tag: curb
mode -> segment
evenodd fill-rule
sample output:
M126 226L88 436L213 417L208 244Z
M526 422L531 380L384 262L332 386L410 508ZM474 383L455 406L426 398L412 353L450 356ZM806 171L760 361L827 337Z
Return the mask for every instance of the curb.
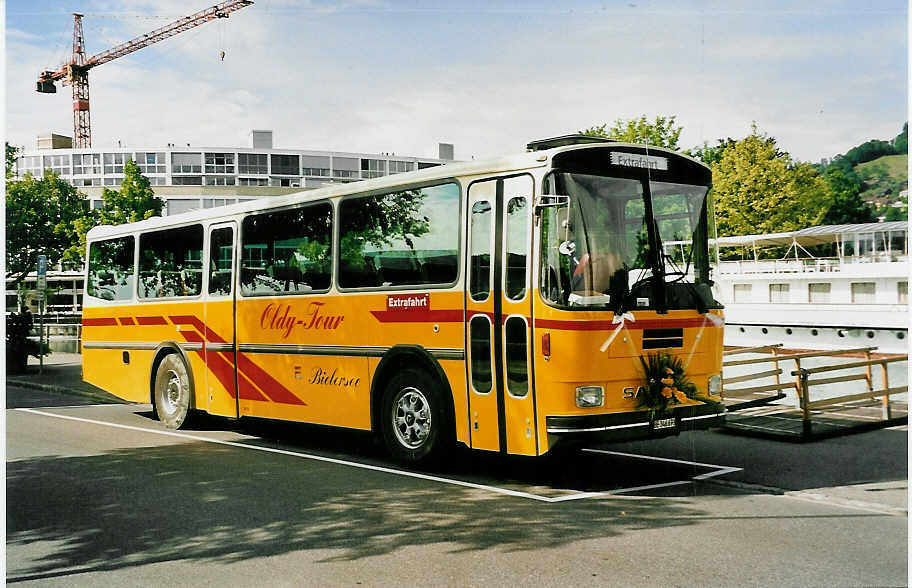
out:
M807 491L792 491L785 493L785 496L806 501L840 506L842 507L873 511L892 516L908 516L908 507L898 507L880 503L859 500L824 494L826 493Z
M814 491L789 490L756 484L722 480L711 480L707 479L702 482L727 487L754 493L781 496L821 504L879 512L886 515L897 516L908 516L908 508L893 506L881 503L862 501Z
M18 387L33 389L64 395L73 395L106 402L112 404L117 403L126 404L122 400L103 392L95 392L66 386L40 383L34 382L16 377L7 377L6 382L7 386L12 385Z

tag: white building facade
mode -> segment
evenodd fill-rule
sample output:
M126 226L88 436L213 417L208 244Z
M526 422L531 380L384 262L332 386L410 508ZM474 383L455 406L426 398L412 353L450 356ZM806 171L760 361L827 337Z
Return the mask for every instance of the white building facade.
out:
M129 148L125 147L72 149L68 138L55 135L38 138L39 149L21 151L15 171L20 178L29 173L38 178L50 169L87 195L94 209L102 205L101 195L103 188L118 189L124 177L123 168L128 160L136 162L142 174L149 179L156 194L166 202L165 214L177 214L195 209L235 203L240 201L283 194L333 183L350 182L427 168L452 161L453 145L439 144L440 158L274 148L270 130L253 130L251 134L251 147L195 147L170 144L164 147Z
M439 158L277 148L273 146L272 130L253 130L249 147L196 147L169 144L164 147L127 148L119 147L73 149L70 137L51 134L38 138L36 149L20 151L14 172L19 179L29 173L38 178L51 169L85 195L93 208L101 208L103 188L118 190L124 178L123 167L129 159L135 161L141 173L149 179L154 191L165 203L164 216L256 199L277 196L334 183L345 183L423 169L452 162L453 145L439 144ZM81 311L82 272L53 267L49 273L48 308L50 312L75 313ZM25 304L34 312L38 312L38 303L33 291L36 276L32 273L18 291L7 281L6 296L7 311L12 311Z

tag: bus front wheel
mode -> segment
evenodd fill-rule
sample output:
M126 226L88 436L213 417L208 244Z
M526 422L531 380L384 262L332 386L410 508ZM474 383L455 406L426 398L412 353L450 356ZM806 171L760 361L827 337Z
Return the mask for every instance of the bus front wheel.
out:
M154 406L160 420L170 429L178 429L186 423L190 409L190 401L192 394L192 388L185 363L178 354L173 353L166 356L159 365L156 372L154 394Z
M437 382L423 371L411 369L405 369L396 374L386 385L382 401L382 434L386 445L393 457L399 461L413 464L430 462L439 456L446 443L448 429L446 413Z

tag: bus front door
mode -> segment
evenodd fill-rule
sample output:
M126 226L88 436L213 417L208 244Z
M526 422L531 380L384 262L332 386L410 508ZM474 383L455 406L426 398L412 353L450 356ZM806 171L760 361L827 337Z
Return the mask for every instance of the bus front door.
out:
M468 244L466 308L466 338L469 344L469 420L471 447L524 455L537 455L538 445L529 348L531 324L530 255L533 184L531 176L521 175L476 182L470 185L468 196Z
M235 222L213 225L209 227L209 248L204 270L208 272L208 282L204 316L205 355L207 370L204 382L197 381L197 386L204 385L208 402L208 412L216 415L238 417L235 335L235 283L236 264L235 259L237 228Z

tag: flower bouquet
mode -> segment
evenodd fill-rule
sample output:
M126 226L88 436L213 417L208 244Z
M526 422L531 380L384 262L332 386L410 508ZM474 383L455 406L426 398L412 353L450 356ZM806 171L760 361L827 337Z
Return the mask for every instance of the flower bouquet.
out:
M686 403L690 400L711 404L717 404L717 402L699 393L698 387L688 379L681 358L665 353L658 353L640 357L640 361L644 370L646 382L638 395L639 406L648 408L654 412L665 412L669 406Z

